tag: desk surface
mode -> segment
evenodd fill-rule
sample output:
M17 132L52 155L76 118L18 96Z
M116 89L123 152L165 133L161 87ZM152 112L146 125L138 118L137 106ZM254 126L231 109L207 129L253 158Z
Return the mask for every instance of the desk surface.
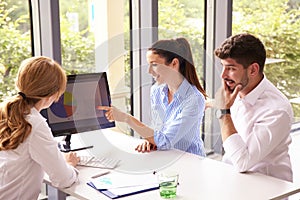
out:
M300 191L300 186L282 180L256 173L239 173L234 170L233 167L225 163L207 158L202 158L195 155L175 150L167 151L157 151L149 153L139 153L134 151L135 146L140 142L140 140L109 130L99 132L97 131L76 135L77 139L83 144L88 145L94 145L94 149L86 150L95 155L110 156L121 160L119 167L114 170L125 173L147 173L167 168L175 170L179 172L179 180L180 184L178 187L176 200L195 200L200 199L217 200L221 199L240 200L280 199L287 194L292 194ZM79 199L90 199L88 200L99 199L108 200L109 198L92 188L86 184L90 177L98 173L102 169L82 167L78 167L80 172L79 181L69 188L60 190ZM131 200L135 199L152 200L160 199L158 190L155 190L122 198L122 199ZM81 153L87 153L83 151Z

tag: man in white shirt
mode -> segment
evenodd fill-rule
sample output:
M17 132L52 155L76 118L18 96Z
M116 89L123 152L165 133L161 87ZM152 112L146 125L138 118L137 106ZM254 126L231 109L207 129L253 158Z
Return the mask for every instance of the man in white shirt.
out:
M239 172L244 172L249 171L258 172L284 180L292 181L292 172L290 158L288 151L288 147L291 142L290 130L293 118L293 113L292 108L288 100L264 75L263 71L266 58L266 52L264 46L260 40L251 34L240 34L230 37L223 42L220 47L215 50L215 55L221 59L221 63L223 67L221 76L222 80L222 86L216 95L216 102L218 109L215 114L219 119L223 144L225 152L223 159L224 162L232 164Z

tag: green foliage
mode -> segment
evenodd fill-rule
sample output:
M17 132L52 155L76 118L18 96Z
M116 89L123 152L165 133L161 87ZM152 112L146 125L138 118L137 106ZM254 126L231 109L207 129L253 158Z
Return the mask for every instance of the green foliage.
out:
M59 8L60 9L60 13L64 13L64 14L68 15L68 13L74 13L78 14L78 18L79 30L87 30L89 26L88 21L89 8L88 5L90 4L86 3L90 1L84 0L71 0L73 1L60 0L59 3L60 3Z
M255 34L263 41L266 46L268 57L284 59L285 62L265 65L265 75L289 98L300 97L300 83L299 79L300 75L300 16L299 1L295 0L264 0L266 1L255 0L251 1L245 0L234 1L233 16L233 34L243 32L247 32ZM0 0L0 99L16 94L14 80L21 61L31 56L31 50L30 27L28 5L19 0ZM204 3L200 0L196 1L182 0L159 0L159 39L181 37L185 37L190 41L198 74L202 77L203 70L202 65L203 53L204 17ZM95 50L93 33L90 32L88 22L88 10L86 1L76 0L71 5L66 1L60 1L61 13L75 12L79 14L79 32L72 31L72 25L67 19L66 15L61 15L61 21L62 59L62 65L68 74L75 73L92 72L95 67ZM129 13L128 2L124 1L127 12L125 18L126 45L129 51ZM126 60L126 74L127 84L129 85L130 70L128 53ZM293 105L296 116L300 117L300 105Z
M66 70L67 74L94 72L95 70L95 43L94 38L92 34L88 34L88 29L83 30L79 32L73 31L71 28L72 24L69 23L67 19L63 16L61 16L61 22L60 24L61 28L62 62L62 67Z
M14 14L14 7L8 9L8 5L5 1L0 0L0 55L0 98L1 100L12 95L16 94L16 91L14 83L17 71L22 60L26 58L31 56L30 31L25 31L21 28L23 23L29 23L29 17L25 15L21 15L16 19L12 17Z
M204 26L204 18L203 1L192 1L171 0L173 1L166 0L158 1L159 5L159 39L167 39L179 37L185 37L190 43L197 72L199 77L203 77L203 55L204 51L203 48Z
M95 43L94 34L90 30L88 17L89 15L89 9L87 1L77 0L72 0L72 4L68 1L59 1L60 5L60 18L61 40L62 62L62 67L66 70L67 74L86 73L95 72ZM73 24L72 19L68 19L68 15L71 13L78 15L78 24ZM74 28L75 25L79 26Z
M29 14L28 7L24 6L18 1L6 1L0 0L0 79L0 100L2 100L16 94L16 89L14 83L18 69L22 61L27 58L32 56L31 47ZM65 16L61 16L61 29L62 51L62 65L68 74L82 72L92 72L95 70L94 45L94 38L89 33L87 28L79 32L72 31L70 22L68 22ZM15 6L14 2L18 4L20 6Z
M263 1L255 0L251 1L243 0L238 1L234 1L233 26L233 34L244 32L248 32L257 36L262 40L266 47L267 53L267 57L272 58L284 59L286 61L281 63L267 64L265 67L265 73L268 79L290 99L300 96L300 83L299 79L300 75L300 19L300 13L299 4L286 0L267 0ZM300 106L295 104L294 107L295 116L300 117Z

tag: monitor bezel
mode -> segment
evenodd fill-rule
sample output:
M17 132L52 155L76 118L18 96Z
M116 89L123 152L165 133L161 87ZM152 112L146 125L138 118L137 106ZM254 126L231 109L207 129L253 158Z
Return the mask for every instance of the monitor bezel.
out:
M108 121L105 115L96 119L94 117L83 120L76 120L76 124L73 119L73 121L68 121L57 123L53 123L49 122L48 113L52 104L50 107L41 111L41 114L45 117L54 137L63 136L79 133L96 130L108 128L115 127L115 121ZM98 81L98 88L100 84L105 85L105 95L101 95L101 99L104 106L111 106L111 99L109 87L106 72L99 72L97 73L76 74L68 75L67 78L67 85L79 82L83 82ZM83 124L82 126L78 127L78 124ZM102 93L104 91L99 91ZM101 111L104 112L106 111Z

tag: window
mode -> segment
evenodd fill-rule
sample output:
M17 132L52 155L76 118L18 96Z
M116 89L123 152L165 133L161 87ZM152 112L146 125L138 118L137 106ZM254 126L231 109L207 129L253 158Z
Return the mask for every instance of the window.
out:
M131 113L130 78L130 62L129 22L129 0L123 0L122 3L109 0L103 1L92 0L88 1L68 0L59 0L60 14L61 45L62 55L62 67L70 74L101 72L105 71L107 72L111 96L112 94L112 104L122 110ZM117 127L121 129L125 132L129 131L126 125L118 122Z
M179 37L185 37L189 41L191 46L196 69L202 86L204 85L203 78L203 56L204 50L203 46L204 42L204 0L185 1L183 0L170 1L166 0L158 1L158 39L167 39Z
M276 1L270 0L261 1L257 0L251 1L233 1L233 34L244 32L248 32L257 36L262 40L266 47L268 59L265 66L265 75L274 85L290 99L294 112L295 121L300 121L300 83L299 79L300 75L300 56L299 41L300 35L299 31L300 27L300 12L299 8L300 4L299 1L291 0L280 0Z
M174 1L163 0L158 2L158 39L169 39L173 38L182 37L186 38L189 42L191 46L194 62L196 69L201 84L205 89L204 74L204 69L203 65L204 53L204 6L205 4L203 0L199 0L189 1L180 0ZM205 142L205 136L204 132L200 133Z
M19 67L22 61L32 55L31 42L30 36L31 32L29 13L29 4L25 2L16 0L5 0L7 1L0 0L0 46L1 44L0 53L0 101L6 98L16 94L15 84L14 84L16 75Z

